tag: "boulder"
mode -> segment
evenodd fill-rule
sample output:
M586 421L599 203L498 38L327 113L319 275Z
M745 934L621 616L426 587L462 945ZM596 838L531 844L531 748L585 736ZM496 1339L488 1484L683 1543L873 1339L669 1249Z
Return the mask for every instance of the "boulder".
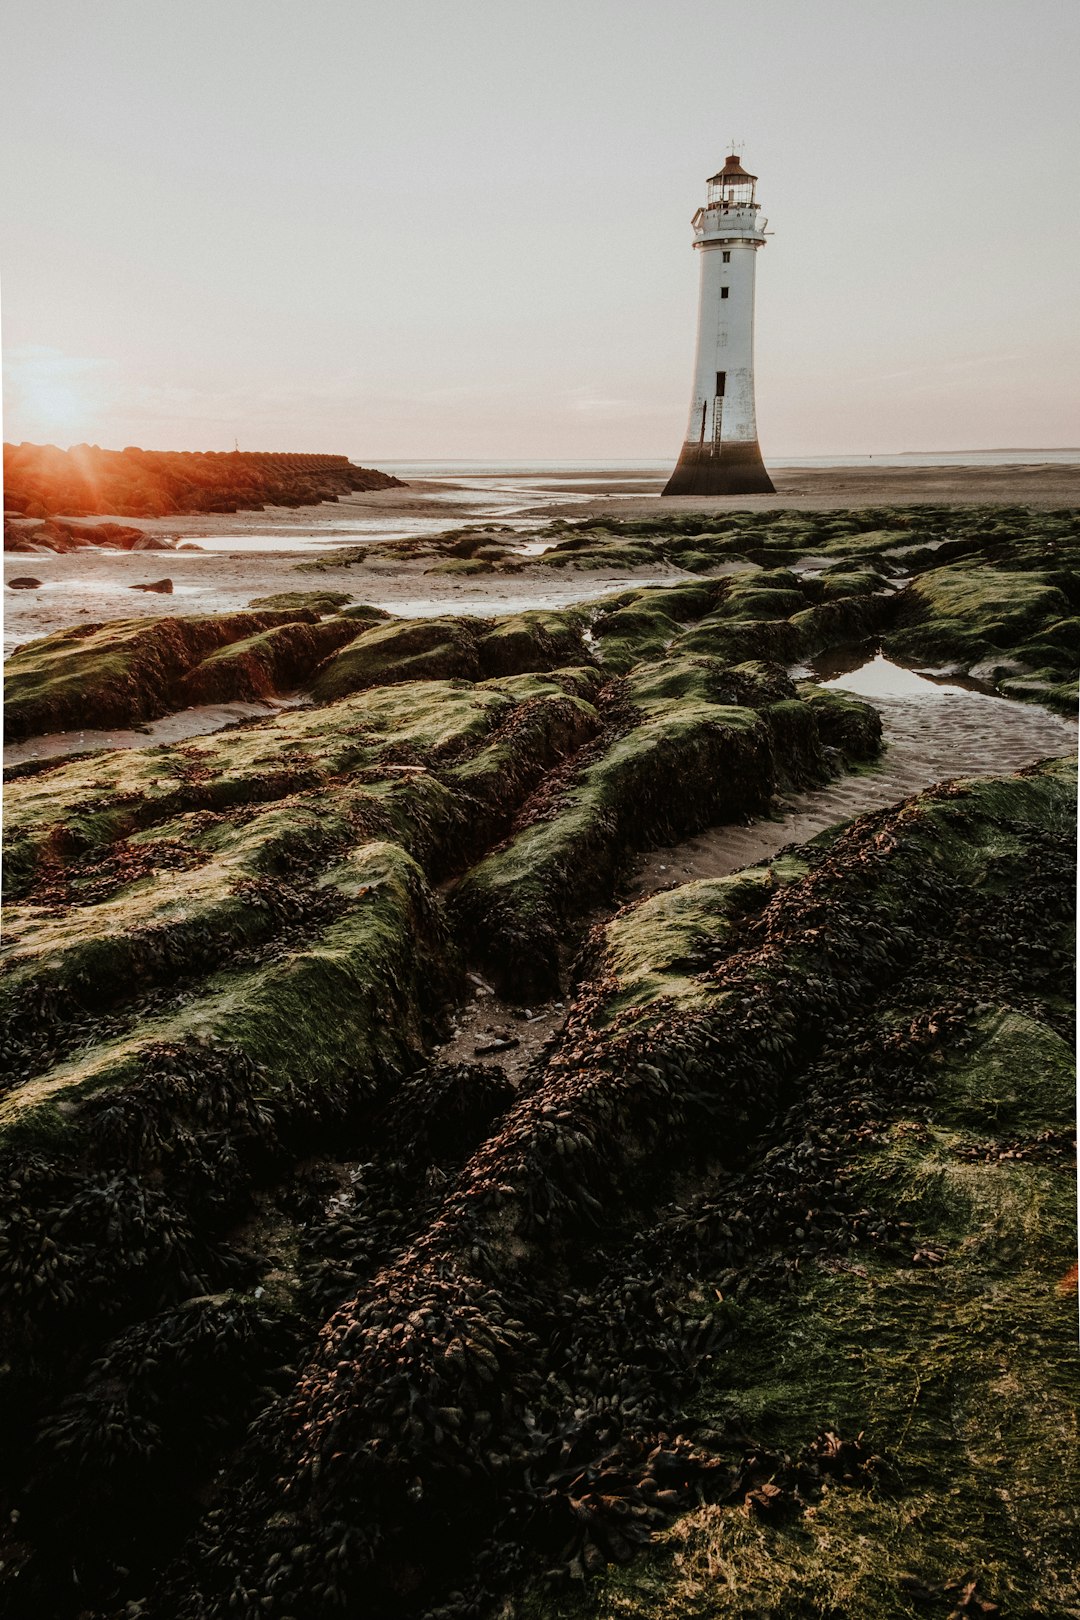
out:
M161 537L146 533L140 533L139 538L129 546L124 548L133 551L162 551L174 549L173 543Z

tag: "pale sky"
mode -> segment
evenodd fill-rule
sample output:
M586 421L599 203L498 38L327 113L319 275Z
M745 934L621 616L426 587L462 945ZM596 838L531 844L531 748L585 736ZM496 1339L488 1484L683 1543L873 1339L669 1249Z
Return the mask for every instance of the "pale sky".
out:
M684 431L691 376L697 273L689 220L734 136L775 234L757 258L757 398L761 447L769 455L1078 444L1080 169L1076 127L1080 5L1067 0L321 0L12 0L2 41L0 242L7 438L187 449L283 449L343 452L370 464L393 458L574 459L675 456Z

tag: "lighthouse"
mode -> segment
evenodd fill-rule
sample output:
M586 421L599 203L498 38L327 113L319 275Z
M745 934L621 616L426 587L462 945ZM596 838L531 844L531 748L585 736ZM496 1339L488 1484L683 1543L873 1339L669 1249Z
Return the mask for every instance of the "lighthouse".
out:
M700 257L700 290L695 368L687 435L675 469L663 491L663 496L708 496L773 493L775 489L761 458L757 435L753 367L753 344L756 253L765 243L766 219L759 220L755 176L745 171L737 154L728 155L722 169L707 181L707 203L693 215L694 247Z

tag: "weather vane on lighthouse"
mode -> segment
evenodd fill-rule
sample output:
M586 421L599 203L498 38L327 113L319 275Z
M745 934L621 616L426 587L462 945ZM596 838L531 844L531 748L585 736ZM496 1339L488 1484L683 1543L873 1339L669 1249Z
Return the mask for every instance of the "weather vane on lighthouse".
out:
M693 216L694 248L701 251L699 311L693 390L686 438L675 469L662 494L698 496L774 493L774 486L763 463L757 439L753 368L753 337L756 252L764 245L766 220L757 218L756 177L745 171L733 144L722 169L707 181L707 204Z

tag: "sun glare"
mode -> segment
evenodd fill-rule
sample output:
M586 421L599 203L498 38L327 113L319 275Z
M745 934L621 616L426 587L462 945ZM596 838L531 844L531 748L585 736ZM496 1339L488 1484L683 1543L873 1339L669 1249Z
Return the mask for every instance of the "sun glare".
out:
M46 439L53 442L85 435L101 403L100 392L95 375L103 362L69 356L52 349L31 349L13 353L7 365L5 412L8 438Z

